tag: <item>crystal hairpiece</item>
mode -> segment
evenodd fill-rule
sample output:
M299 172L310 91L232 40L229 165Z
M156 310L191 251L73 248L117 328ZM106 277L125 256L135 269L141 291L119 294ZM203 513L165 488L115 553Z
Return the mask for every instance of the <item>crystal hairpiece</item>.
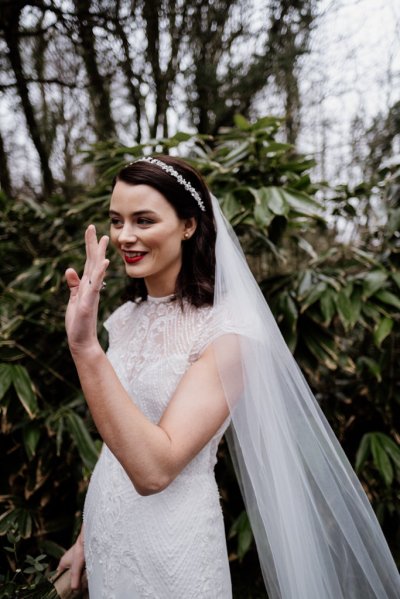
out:
M150 157L143 157L134 162L129 164L134 164L142 161L157 165L163 170L176 179L192 196L196 201L200 209L205 212L206 210L204 203L202 199L199 194L191 184L191 183L184 178L180 173L171 166L161 161L156 158Z

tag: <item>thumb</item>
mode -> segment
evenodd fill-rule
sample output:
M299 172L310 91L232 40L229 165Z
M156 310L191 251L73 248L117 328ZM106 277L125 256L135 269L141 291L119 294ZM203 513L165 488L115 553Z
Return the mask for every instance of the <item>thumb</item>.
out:
M70 268L68 268L65 273L65 278L69 288L70 288L71 293L75 295L77 292L79 288L80 283L80 279L78 275L74 269Z
M75 270L72 268L68 268L65 272L65 279L67 282L67 284L71 293L71 298L76 296L78 293L79 289L79 285L81 281Z

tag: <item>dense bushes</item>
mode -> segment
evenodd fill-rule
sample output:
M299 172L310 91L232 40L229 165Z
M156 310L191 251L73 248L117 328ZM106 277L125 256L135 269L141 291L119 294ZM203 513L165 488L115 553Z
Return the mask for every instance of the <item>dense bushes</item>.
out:
M0 365L1 427L0 446L4 463L0 477L0 515L2 597L30 596L42 598L49 587L44 580L65 547L72 542L80 521L83 498L100 443L92 426L66 346L63 319L67 295L63 281L64 268L73 264L79 269L83 261L82 233L88 222L95 222L100 231L105 231L110 181L121 165L146 151L178 151L187 156L203 173L241 239L251 265L272 308L289 345L307 375L326 414L362 480L394 550L399 537L399 502L400 486L399 413L400 393L397 366L400 351L398 235L399 221L398 174L394 168L381 173L378 189L365 185L354 191L344 188L335 191L311 184L309 173L313 162L296 154L291 146L277 141L280 121L267 117L252 125L239 116L235 127L214 138L177 134L172 138L129 148L107 143L94 146L86 153L98 176L96 185L75 195L72 201L56 195L47 204L23 197L11 202L1 196L0 248L2 263ZM228 533L233 575L239 597L256 597L259 584L252 538L225 448L222 443L218 471ZM372 193L379 196L389 218L386 228L365 229L351 246L336 241L335 218L352 218L360 193L366 199ZM118 304L125 278L117 260L112 260L108 276L107 294L102 296L100 320ZM246 596L238 586L247 584Z

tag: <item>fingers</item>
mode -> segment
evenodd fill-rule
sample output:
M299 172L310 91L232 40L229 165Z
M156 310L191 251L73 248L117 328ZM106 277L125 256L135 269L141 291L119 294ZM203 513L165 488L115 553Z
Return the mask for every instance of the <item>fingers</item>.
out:
M106 270L109 264L109 260L105 258L106 251L109 241L109 237L105 235L100 238L99 242L97 242L95 226L91 225L88 228L87 235L89 243L89 250L91 258L92 267L90 274L91 290L98 293L101 289Z
M110 238L106 235L102 236L97 242L96 228L91 223L85 232L86 261L81 281L73 269L66 270L66 278L72 294L74 288L81 286L84 291L86 289L97 294L101 289L106 270L109 264L109 260L105 258L106 251Z
M74 555L72 564L71 569L71 588L75 590L76 589L80 588L82 576L83 571L85 562L83 546L82 544L77 542L74 546Z
M70 568L71 576L70 586L72 590L76 590L80 588L82 580L82 574L84 569L85 561L83 547L84 546L76 542L64 555L61 559L57 568L57 572L61 573L63 571Z
M109 237L106 235L102 236L98 242L97 239L96 230L94 225L89 225L85 233L85 239L87 258L86 264L87 268L87 272L84 274L92 275L94 270L100 268L101 269L104 264L106 251L109 241Z
M84 565L84 560L82 560L82 562L78 564L73 564L71 568L71 588L72 590L76 590L80 588L81 584L82 576Z
M95 257L97 245L97 239L95 226L91 224L87 228L85 232L85 238L86 260L84 270L84 276L90 277Z
M85 243L87 256L89 260L96 260L100 258L105 257L105 253L108 245L109 239L108 235L103 235L98 242L97 239L96 229L94 225L90 224L86 230L85 235Z
M71 567L73 558L73 547L71 547L61 558L57 567L57 572L61 572Z

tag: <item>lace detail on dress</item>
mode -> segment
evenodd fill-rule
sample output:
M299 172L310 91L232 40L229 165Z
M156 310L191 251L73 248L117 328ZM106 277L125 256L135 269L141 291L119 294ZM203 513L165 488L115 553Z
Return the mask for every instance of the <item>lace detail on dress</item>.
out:
M231 599L231 588L223 521L218 492L213 472L219 440L229 423L229 417L214 437L167 488L160 493L144 497L139 495L120 464L105 445L92 476L85 503L85 551L91 599ZM145 415L153 422L159 421L182 376L209 342L229 329L211 307L197 309L185 302L183 311L179 304L169 298L150 298L140 303L128 302L116 310L104 324L110 335L108 356L126 390Z

